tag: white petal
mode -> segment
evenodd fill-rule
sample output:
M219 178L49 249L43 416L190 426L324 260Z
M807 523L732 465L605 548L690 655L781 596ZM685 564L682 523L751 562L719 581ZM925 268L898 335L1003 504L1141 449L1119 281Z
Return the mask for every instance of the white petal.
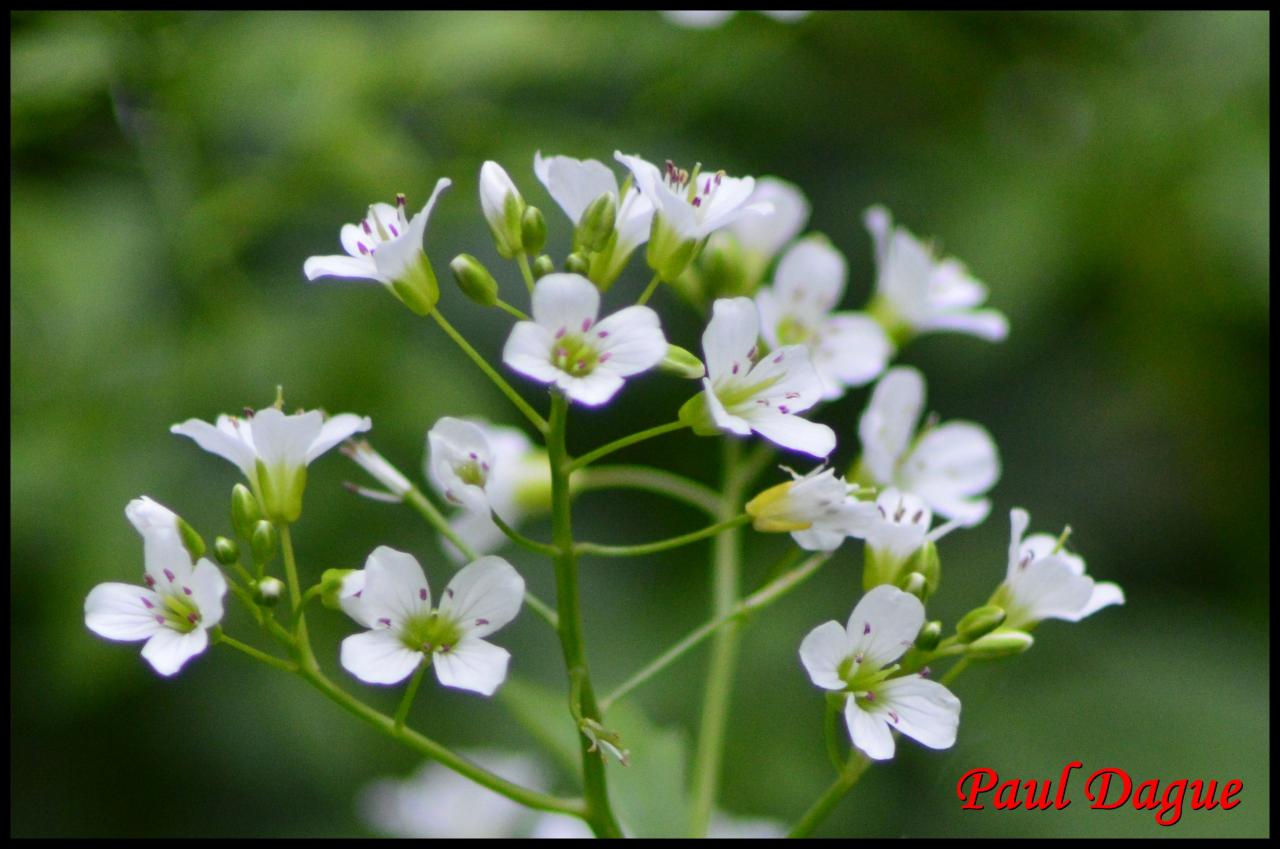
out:
M863 656L862 665L875 669L881 669L899 658L914 642L925 621L925 610L919 598L887 584L877 586L865 594L855 607L846 628L855 653Z
M770 202L774 208L771 213L756 213L744 214L731 224L729 229L744 247L770 258L801 232L810 214L810 205L801 190L792 183L773 177L764 177L757 181L750 200Z
M143 587L121 583L103 583L94 587L85 600L84 609L86 626L95 633L108 639L120 641L137 641L147 639L165 626L156 620L156 610L164 604L157 594Z
M821 551L828 552L836 550L850 534L840 531L813 527L807 530L791 532L792 539L805 551Z
M412 555L384 546L379 546L367 558L365 566L365 585L361 596L366 616L385 627L398 628L401 624L418 615L429 613L431 606L429 587L420 564Z
M338 594L338 601L340 608L359 624L371 629L381 627L376 622L376 617L370 617L363 600L363 592L365 584L366 574L363 569L353 571L345 576L340 586Z
M755 416L749 420L751 429L767 439L782 447L808 454L817 458L825 458L835 449L836 439L834 431L826 425L811 422L798 416L777 414L770 416Z
M337 444L357 433L368 431L372 427L370 418L344 413L329 418L325 420L317 436L307 450L305 458L307 465Z
M1088 600L1071 621L1078 621L1107 606L1125 604L1125 597L1123 591L1117 584L1110 582L1095 583L1091 594Z
M1022 541L1029 523L1029 514L1022 508L1013 508L1010 513L1011 537L1008 551L1007 574L1007 580L1012 580L1018 573L1020 568L1022 555Z
M771 415L775 413L789 414L807 410L821 399L822 385L813 366L808 348L802 345L789 345L773 351L757 363L740 382L745 385L759 387L750 401L735 411L752 421L756 414ZM763 399L768 404L760 404Z
M503 226L505 201L508 195L514 195L517 199L521 199L521 195L505 169L494 161L485 161L482 166L479 179L480 196L483 214L488 221L493 222L498 226Z
M736 12L732 10L664 10L661 14L671 22L679 26L695 29L704 29L713 28L721 25Z
M651 231L654 208L651 201L632 184L621 203L617 215L617 242L615 248L615 261L621 261L637 247L647 241Z
M992 309L964 312L944 313L935 315L921 324L920 330L957 332L975 336L993 342L1003 341L1008 335L1009 327L1007 318L999 311Z
M433 661L439 682L446 686L474 691L487 696L492 694L505 679L511 655L504 649L477 638L467 637L446 652L436 652Z
M507 544L508 538L493 521L488 511L482 512L463 510L451 517L450 524L452 529L471 549L480 554L484 554L499 550ZM467 558L444 537L440 536L441 543L450 559L456 563L464 563ZM509 516L499 513L512 527L516 526Z
M403 278L425 253L423 243L426 227L432 210L440 193L451 185L449 178L440 178L427 202L409 223L407 230L398 237L381 244L374 255L375 264L380 274L385 278L393 280Z
M935 309L944 312L952 312L973 308L982 303L987 295L986 287L970 275L964 265L955 259L946 259L936 264L931 280L930 299Z
M482 430L474 423L450 417L442 417L428 432L429 475L437 488L450 502L464 505L470 510L488 512L489 504L484 487L493 466L492 452ZM484 480L479 484L465 481L458 472L458 465L472 464Z
M723 430L744 436L749 435L751 431L751 425L744 419L728 412L716 395L710 379L705 377L702 379L704 393L709 413L716 426Z
M581 333L597 320L599 309L599 291L590 281L578 274L552 273L544 276L536 283L532 298L532 312L534 320L553 334L563 330L568 333Z
M395 632L388 630L371 630L347 637L342 641L340 651L340 663L349 672L357 678L367 683L388 685L398 683L412 674L422 660L422 653L410 650Z
M1005 624L1012 628L1049 618L1077 621L1094 594L1093 578L1077 574L1066 561L1056 556L1050 556L1032 562L1020 571L1011 582L1012 599L1009 603L1009 616Z
M935 749L946 749L954 744L959 723L960 701L943 684L915 675L884 681L874 689L876 699L873 710L877 715L886 716L893 727L927 747Z
M751 366L751 352L757 348L759 333L759 319L757 308L750 298L717 299L713 306L713 315L702 337L702 343L709 376L713 382L744 374Z
M252 433L258 456L268 468L274 469L282 466L287 469L295 469L306 465L309 450L320 434L324 421L323 414L318 409L299 414L287 415L271 406L255 413L252 422Z
M754 177L737 178L725 176L719 179L719 186L710 197L710 201L701 208L705 210L698 230L698 237L704 238L716 230L729 225L743 216L757 210L772 214L774 210L772 204L766 201L754 202L751 197L755 187ZM698 179L705 180L711 179L710 174L704 174ZM694 208L686 204L689 209Z
M933 272L934 262L932 254L926 246L902 227L895 229L888 241L888 247L884 263L878 267L877 291L886 297L904 318L917 325L931 317L933 308L929 300L930 279Z
M864 224L872 236L874 252L877 266L882 266L887 258L889 236L892 231L892 217L888 210L882 205L876 205L867 209L864 213Z
M824 316L837 306L844 293L847 273L847 263L843 255L823 238L811 237L799 241L781 257L774 278L774 287L782 309L795 314L817 317Z
M1068 563L1076 574L1081 575L1086 573L1086 565L1083 558L1064 549L1059 550L1059 538L1051 534L1039 533L1028 536L1023 540L1019 549L1019 562L1028 557L1032 560L1054 555Z
M189 585L192 592L192 598L202 617L200 622L201 628L209 628L220 623L224 613L223 599L228 589L225 578L219 568L211 561L206 558L201 558L192 572Z
M256 458L256 454L251 444L224 429L194 418L170 427L171 433L191 438L204 450L228 460L237 466L247 476L253 476Z
M924 379L916 369L908 367L896 367L887 371L876 385L859 423L859 436L862 444L863 460L876 482L886 486L893 482L897 464L910 442L924 404Z
M504 558L493 556L486 556L473 561L457 573L450 581L441 600L439 610L463 627L468 637L482 638L494 632L515 618L522 603L525 585L524 580Z
M205 650L208 644L208 635L203 626L184 634L167 627L158 630L143 647L141 654L159 674L166 677L176 674L188 660Z
M177 530L152 529L144 535L144 571L155 583L156 588L161 591L190 584L192 573L192 560Z
M581 160L565 156L552 156L544 159L539 151L535 153L534 172L551 196L575 225L579 223L586 208L605 193L612 193L617 201L619 192L617 178L607 166L596 160Z
M544 383L554 382L562 372L551 363L551 352L554 341L552 332L534 322L521 320L514 325L503 350L503 362L513 370Z
M602 356L601 365L607 364L609 370L625 377L640 373L657 365L665 357L667 342L662 332L657 312L645 306L632 306L621 310L603 319L589 331L589 336Z
M804 639L800 647L800 658L814 684L819 687L830 690L843 690L845 685L839 674L839 666L852 654L850 641L847 632L836 621L829 621L813 629Z
M154 531L174 532L178 531L178 516L172 511L147 496L143 496L130 501L125 509L125 515L138 532L145 538L148 534Z
M883 371L893 353L894 347L880 325L865 314L847 312L834 314L821 326L819 338L812 355L814 367L823 383L823 398L828 399L840 397L846 387L857 387L873 380Z
M945 517L975 522L985 517L990 505L965 501L968 497L980 495L990 489L998 479L1001 470L994 441L985 428L970 422L954 421L929 430L917 443L900 467L897 479L901 486L923 498L935 512Z
M379 274L376 264L372 257L356 257L335 255L309 257L304 263L304 274L311 281L324 277L335 277L353 279L366 279L384 284L391 282Z
M847 702L845 709L846 722L853 744L869 758L875 760L885 760L894 757L895 743L887 722L883 717L865 711L857 703L856 699L850 697Z
M590 406L599 406L609 401L624 385L624 379L612 370L598 368L590 374L580 377L573 376L563 372L558 375L555 382L572 401Z

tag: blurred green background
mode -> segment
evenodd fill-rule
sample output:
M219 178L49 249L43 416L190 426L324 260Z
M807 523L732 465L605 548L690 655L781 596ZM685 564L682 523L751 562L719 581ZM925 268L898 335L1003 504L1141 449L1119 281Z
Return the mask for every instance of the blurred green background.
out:
M531 174L534 150L609 160L614 149L796 181L813 201L812 227L827 233L851 260L848 307L864 304L874 278L861 210L876 201L968 263L1014 328L1003 346L945 334L918 339L901 357L929 376L929 409L988 425L1005 462L991 520L946 540L938 613L950 619L983 600L1003 574L1009 507L1026 506L1040 531L1069 524L1093 575L1122 583L1129 603L1076 625L1046 623L1031 654L971 670L955 687L965 706L959 743L944 753L904 743L896 760L872 772L818 832L825 835L1263 835L1269 833L1269 17L1262 13L1082 14L814 14L792 26L745 12L712 30L681 29L656 13L16 14L11 19L11 834L16 835L349 835L369 833L353 799L369 779L410 773L416 760L297 682L222 648L195 659L176 679L159 680L130 647L99 640L83 627L82 599L96 582L137 578L142 546L121 511L144 492L180 512L208 537L225 532L233 467L166 433L170 423L269 403L282 382L290 404L372 415L374 445L417 477L425 429L442 414L518 417L435 328L371 285L306 285L300 268L307 255L338 252L338 227L399 190L419 205L440 175L454 178L432 221L426 248L445 284L443 309L495 360L510 320L467 303L448 284L446 261L463 250L491 263L513 301L523 296L514 268L498 261L480 216L475 177L483 159L498 159L549 219L555 256L567 249L568 225ZM721 806L733 813L794 820L830 781L821 730L822 702L795 657L807 629L851 610L862 556L850 543L819 576L753 623L741 652ZM640 561L589 561L583 568L585 615L595 676L607 689L702 620L708 602L705 546ZM1150 778L1242 778L1242 804L1232 812L1189 812L1175 828L1157 828L1151 812L1087 810L1083 798L1063 813L961 813L956 778L976 765L1023 778L1054 776L1072 758ZM436 586L448 575L433 536L409 510L353 498L339 484L361 474L336 453L314 466L297 539L304 573L357 565L380 542L416 552ZM450 745L532 749L532 739L493 701L427 686L413 721ZM633 383L608 410L576 414L570 443L579 450L669 418L692 385L656 375ZM590 496L578 502L580 536L632 542L689 530L701 520L654 498ZM637 694L652 720L693 733L705 654L701 651ZM559 649L532 615L500 634L522 676L560 688ZM713 478L711 443L681 434L620 454ZM361 687L336 668L336 642L353 627L337 614L315 617L316 647L339 681L389 708L395 694ZM852 460L864 388L820 414L841 435L840 464ZM655 300L672 340L697 351L698 322L666 291ZM747 580L758 581L782 542L753 538ZM550 598L549 568L509 551L535 588ZM648 278L635 267L605 302L619 304ZM228 632L257 641L242 610L232 607Z

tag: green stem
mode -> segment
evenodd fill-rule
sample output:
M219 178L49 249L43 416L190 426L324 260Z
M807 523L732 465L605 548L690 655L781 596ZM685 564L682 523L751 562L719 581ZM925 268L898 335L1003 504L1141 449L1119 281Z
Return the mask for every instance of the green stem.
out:
M569 471L576 471L605 456L616 451L642 441L685 428L687 424L677 421L644 430L606 444L571 461L567 467Z
M810 556L801 566L763 587L741 602L727 614L713 619L699 627L630 677L600 701L601 710L606 711L620 699L670 665L713 634L727 623L738 620L750 613L768 606L785 595L817 571L831 557L827 552Z
M517 320L527 321L531 320L529 316L521 310L501 299L497 299L494 305L516 318Z
M751 517L745 513L728 520L719 522L703 529L675 537L650 543L625 546L604 545L588 542L577 543L576 549L579 554L588 554L613 557L632 557L645 555L675 548L705 539L742 526L750 521Z
M553 540L558 552L554 559L556 594L560 625L559 634L564 658L571 685L571 712L577 718L601 721L602 714L595 700L584 647L578 591L577 561L571 524L570 487L571 468L566 448L568 402L560 392L553 392L547 442L552 478L552 516ZM621 837L622 833L610 806L603 760L598 753L589 751L590 744L585 735L579 733L586 810L585 819L598 837Z
M828 755L838 775L844 772L846 762L841 752L839 738L841 711L839 707L838 698L829 693L826 702L826 707L824 721L824 730Z
M403 729L409 712L424 674L430 663L430 655L426 655L419 663L412 676L394 716L394 727L397 732Z
M710 656L692 784L691 828L693 837L705 836L718 791L728 717L729 701L741 622L735 620L716 633ZM715 619L731 613L738 600L741 566L741 529L734 529L716 538L713 548L712 611ZM738 514L742 508L742 490L747 481L738 471L740 444L736 439L725 439L724 444L724 483L720 505L720 519L726 520Z
M938 682L945 686L951 684L968 666L971 662L968 657L963 657L954 665L948 671Z
M521 251L516 254L516 259L528 290L531 295L535 287L535 279L533 276L525 251Z
M854 752L837 779L801 818L788 834L789 839L807 837L827 817L837 804L856 784L871 762L859 753Z
M516 391L467 341L445 318L437 308L431 312L431 316L444 331L466 354L528 420L544 435L547 431L548 424Z
M290 528L286 523L278 528L281 546L294 614L296 619L293 644L298 657L299 665L304 668L317 666L310 644L304 614L301 605L301 593Z
M496 512L491 510L490 517L494 523L510 540L523 547L537 553L552 557L556 556L559 552L555 546L534 540L521 534L505 522Z
M654 293L661 281L661 275L655 271L653 277L636 302L637 305L644 305Z
M616 488L642 490L664 495L696 507L713 517L717 515L719 508L719 495L709 487L674 473L644 466L632 465L615 465L584 469L575 479L575 485L578 491Z
M273 656L222 633L220 629L215 642L225 644L240 651L253 658L276 668L289 672L297 672L297 665Z

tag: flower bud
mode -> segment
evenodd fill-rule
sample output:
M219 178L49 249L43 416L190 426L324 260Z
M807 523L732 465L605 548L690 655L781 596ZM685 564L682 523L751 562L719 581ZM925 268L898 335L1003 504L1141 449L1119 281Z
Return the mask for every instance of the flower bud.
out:
M521 239L523 251L529 254L536 254L542 250L546 241L546 223L543 215L538 208L528 205L521 216Z
M666 223L661 214L655 214L651 227L651 232L646 254L648 266L657 273L664 282L672 283L677 279L694 258L698 245L698 240L687 238Z
M483 213L493 236L498 253L505 259L511 259L523 250L522 223L526 205L518 190L505 170L494 161L485 161L480 172L480 198Z
M966 656L976 660L994 659L1019 654L1030 648L1034 641L1031 635L1023 631L1007 629L1001 629L988 634L976 640L967 647Z
M265 519L257 522L251 537L251 547L256 563L268 563L275 557L277 542L277 533L273 525Z
M615 230L617 211L617 200L612 192L606 192L590 203L584 211L576 228L573 241L574 250L585 253L598 252L605 249Z
M215 538L214 550L215 558L222 566L231 566L239 561L240 554L237 544L232 540L226 537L220 536Z
M178 530L184 546L190 554L193 561L202 557L206 550L206 546L203 540L196 530L181 517L176 517Z
M450 263L450 268L459 287L469 299L483 306L492 306L497 302L498 285L491 273L473 256L465 253L457 255Z
M755 496L744 507L745 512L752 517L753 529L762 532L790 532L807 529L811 526L810 522L798 520L794 513L789 496L795 481L787 481L768 488Z
M913 571L904 576L899 582L899 587L904 591L915 596L923 601L927 598L926 577L919 572Z
M536 258L532 265L532 272L535 279L539 279L555 270L554 264L550 256L543 254Z
M233 487L231 503L231 515L232 525L237 535L246 540L251 538L257 522L263 518L260 506L257 499L249 488L243 484L238 483Z
M324 606L336 610L340 609L339 598L343 583L348 576L353 574L358 570L350 569L335 569L326 569L321 578L321 601Z
M256 583L254 590L254 601L260 605L270 607L275 606L285 592L285 585L276 577L266 577Z
M934 650L940 641L942 630L942 625L941 621L935 620L926 623L922 628L915 641L915 647L920 650L926 652L930 652Z
M705 376L706 372L705 367L701 360L689 351L678 346L669 344L664 358L659 364L659 370L685 378L697 380Z
M998 628L1005 621L1006 613L1003 608L993 605L987 605L972 610L960 619L956 627L956 632L960 643L970 643Z
M566 271L584 276L588 273L590 266L588 258L584 255L580 253L572 253L566 258L565 265Z

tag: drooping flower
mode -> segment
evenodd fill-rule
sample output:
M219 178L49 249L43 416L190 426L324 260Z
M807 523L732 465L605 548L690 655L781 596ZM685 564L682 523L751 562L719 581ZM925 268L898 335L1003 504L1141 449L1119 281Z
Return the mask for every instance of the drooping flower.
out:
M599 321L600 293L590 281L578 274L554 273L542 277L535 286L532 299L533 320L516 322L504 348L503 359L510 368L538 381L557 385L572 400L591 406L606 404L621 388L625 378L641 373L659 364L668 348L657 314L646 306L629 306Z
M311 256L304 264L304 272L309 280L325 277L367 279L385 285L404 303L420 315L428 314L439 298L438 282L423 249L423 241L428 220L439 194L452 183L448 178L440 178L425 206L410 220L405 217L405 195L397 195L395 207L384 202L371 205L365 218L358 224L344 224L339 235L347 255Z
M604 195L611 195L614 202L614 220L609 228L612 233L603 248L592 253L588 277L603 288L607 288L622 271L634 250L648 240L654 211L652 203L633 185L628 185L625 192L620 191L616 176L610 168L597 160L581 160L565 156L542 157L539 151L534 160L535 174L575 226L581 227L589 207Z
M948 331L969 334L991 341L1001 341L1008 335L1008 321L1002 313L993 309L977 309L987 297L986 287L970 275L965 266L954 258L937 259L931 248L901 226L894 227L889 213L883 206L874 206L867 210L864 221L873 238L878 272L875 296L869 310L900 343L913 334L937 331Z
M681 420L689 423L698 434L715 434L718 430L745 436L754 431L780 446L823 458L835 448L835 434L829 427L798 417L821 399L821 384L804 345L785 346L758 360L759 316L754 302L746 298L718 299L713 306L713 316L702 338L708 376L703 379L704 392L690 400L680 411Z
M1024 509L1016 508L1011 511L1011 537L1006 578L990 602L1001 607L1007 612L1003 628L1025 630L1039 621L1050 618L1076 622L1106 606L1125 604L1123 589L1113 582L1097 582L1085 573L1085 562L1080 556L1066 551L1059 539L1047 534L1035 534L1023 539L1030 517Z
M763 532L789 532L800 547L812 551L833 551L849 536L864 537L877 513L875 504L859 500L850 493L850 487L845 480L836 476L833 469L819 467L802 476L787 468L793 480L766 489L745 505L745 510L753 519L753 528Z
M800 658L814 684L826 690L848 693L844 714L853 744L869 758L879 760L891 758L896 750L891 727L933 749L945 749L954 744L959 721L960 702L945 686L916 674L893 677L899 666L894 662L912 646L925 621L925 610L918 597L884 584L867 592L855 607L846 627L832 620L816 628L806 636L800 647Z
M327 418L321 411L315 410L287 415L272 406L244 418L219 414L215 425L194 418L170 427L171 432L191 438L203 449L230 461L242 470L269 517L276 521L294 522L300 516L307 466L318 457L353 434L370 430L371 419L346 413Z
M924 407L925 389L923 376L913 368L901 366L888 370L877 384L859 424L863 467L876 484L897 488L920 497L935 513L973 526L984 520L990 509L990 501L980 496L988 491L999 478L1000 468L995 442L986 429L975 423L953 420L917 433L916 428Z
M493 236L499 253L503 258L510 259L523 250L522 231L522 220L526 207L522 196L504 168L494 161L486 161L482 166L479 179L479 189L482 211Z
M763 337L772 348L798 343L808 348L815 369L822 384L822 398L829 400L841 397L848 388L864 385L882 372L893 352L894 347L879 324L865 313L850 311L833 312L844 293L847 274L847 264L843 256L822 237L809 237L797 243L779 261L772 286L761 290L755 298L761 315Z
M183 542L177 515L146 496L129 502L125 514L144 539L144 586L116 583L98 584L85 600L85 620L87 628L110 640L133 642L146 640L141 654L161 676L175 675L189 659L204 651L208 644L208 630L221 621L227 585L221 572L212 561L202 558L195 562Z
M505 678L511 654L483 639L514 619L523 600L524 580L505 559L489 555L473 561L452 577L437 608L432 609L430 592L421 566L413 556L381 545L370 554L363 570L345 577L339 601L344 611L369 630L342 640L340 664L359 679L370 684L396 684L411 675L421 662L431 661L440 684L491 695Z

